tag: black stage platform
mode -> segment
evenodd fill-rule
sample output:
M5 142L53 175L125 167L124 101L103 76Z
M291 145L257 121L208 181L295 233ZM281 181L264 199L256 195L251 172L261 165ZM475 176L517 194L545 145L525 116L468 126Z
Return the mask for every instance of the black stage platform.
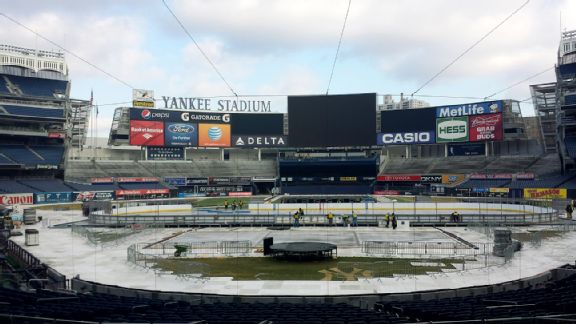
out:
M325 258L330 258L334 256L334 250L337 256L337 246L334 244L319 242L289 242L287 243L281 243L270 245L270 254L274 257L296 259Z

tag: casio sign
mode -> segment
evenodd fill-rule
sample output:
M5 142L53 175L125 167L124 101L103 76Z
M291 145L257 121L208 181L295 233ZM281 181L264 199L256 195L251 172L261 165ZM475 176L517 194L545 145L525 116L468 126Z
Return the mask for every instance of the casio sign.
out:
M433 132L409 132L407 133L387 133L379 134L377 141L379 145L408 144L433 143L434 141L434 137Z

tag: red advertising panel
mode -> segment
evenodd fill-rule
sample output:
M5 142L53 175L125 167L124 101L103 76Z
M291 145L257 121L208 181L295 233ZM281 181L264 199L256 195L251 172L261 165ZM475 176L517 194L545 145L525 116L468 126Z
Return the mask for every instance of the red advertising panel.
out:
M112 183L113 183L113 178L111 177L106 177L102 178L91 178L91 181L89 181L93 184L102 184L107 183L105 184Z
M23 205L33 204L33 194L31 193L21 193L19 194L0 194L0 205L14 205L25 204Z
M230 192L229 191L228 196L252 196L252 192Z
M503 139L502 113L497 113L495 114L490 114L471 116L469 118L469 139L471 142L480 141L498 141Z
M138 195L159 194L169 194L169 189L137 189L133 190L116 190L116 196L134 195Z
M396 190L376 190L372 193L375 195L400 195L400 191Z
M119 183L138 182L159 182L160 180L160 178L156 177L117 177L116 180Z
M65 134L64 133L56 132L49 132L48 134L48 138L58 138L62 139L65 138Z
M381 175L377 176L377 181L385 182L389 182L398 181L398 182L405 181L421 181L422 176L420 175L403 175L397 174L395 175Z
M130 120L130 145L149 146L164 146L164 127L163 122L159 121L152 121Z

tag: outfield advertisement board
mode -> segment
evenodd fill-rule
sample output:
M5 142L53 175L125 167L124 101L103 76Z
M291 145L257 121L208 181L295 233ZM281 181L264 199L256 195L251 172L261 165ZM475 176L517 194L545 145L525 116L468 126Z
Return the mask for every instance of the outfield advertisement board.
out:
M524 188L524 198L541 199L567 199L567 189L559 188Z
M232 136L232 145L235 147L286 147L288 143L288 139L287 136L279 135L241 135L239 136Z
M169 122L165 124L165 145L168 146L185 146L183 147L197 146L198 140L198 125L194 123L173 123Z
M73 195L73 201L96 201L109 200L113 200L115 197L114 191L85 191L83 192L74 192Z
M490 114L502 112L503 108L503 101L488 101L486 102L481 102L466 104L435 107L436 111L436 118L454 117L475 115Z
M130 145L145 146L164 146L164 123L157 121L130 120Z
M485 155L486 150L485 149L485 143L450 143L448 146L448 156L474 156Z
M503 139L503 130L502 121L503 121L501 112L494 114L490 114L474 116L469 116L469 138L470 142L483 141L498 141Z
M34 196L34 203L37 204L58 203L62 203L71 202L73 197L73 193L71 192L42 192L40 193L35 193Z
M16 194L0 194L0 205L18 205L22 204L26 205L30 205L34 203L34 198L32 193L20 193Z
M440 118L436 120L436 142L440 143L453 142L468 142L469 138L468 117L453 117L451 118Z
M181 161L185 160L185 147L146 147L146 154L147 160L160 160L164 161L169 160L173 161L176 160L181 160Z
M377 145L395 145L418 144L430 144L435 143L435 131L421 131L419 132L410 132L388 133L381 133L377 135Z
M230 147L231 143L231 134L230 125L218 124L199 124L198 139L198 146L205 147Z

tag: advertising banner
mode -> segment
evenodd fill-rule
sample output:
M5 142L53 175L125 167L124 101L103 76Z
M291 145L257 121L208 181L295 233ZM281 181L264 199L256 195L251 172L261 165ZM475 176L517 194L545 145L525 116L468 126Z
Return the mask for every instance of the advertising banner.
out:
M245 192L244 188L241 186L200 186L202 187L198 187L198 189L199 193L203 193L208 196L215 196L222 195L222 196L226 195L231 192Z
M18 194L0 194L0 204L3 205L18 205L22 204L27 205L32 205L34 202L33 194L31 193L20 193Z
M73 193L71 192L44 192L42 193L35 193L34 196L34 200L35 204L58 203L62 203L71 202L73 197Z
M469 136L471 142L482 141L498 141L503 139L503 121L501 112L496 114L489 114L469 117L469 130L470 134Z
M280 135L243 135L239 136L232 136L232 140L233 146L238 147L283 147L287 146L288 142L288 137Z
M230 192L229 191L228 196L234 197L247 196L252 196L252 192Z
M450 184L463 181L465 179L465 175L461 174L444 174L446 175L442 175L442 183L445 184Z
M567 189L557 188L524 188L524 198L531 198L554 199L567 199Z
M164 146L164 126L162 122L156 121L148 121L130 120L130 145L147 146Z
M116 180L119 183L133 183L150 182L154 183L155 182L159 182L161 178L155 177L117 177Z
M82 192L74 192L73 195L73 201L93 201L112 200L115 198L114 191L86 191Z
M470 174L470 179L512 179L513 175L514 174L508 173L498 173L494 174L476 173L472 173L474 174Z
M65 133L61 132L49 132L48 134L48 138L55 138L64 139L65 137Z
M509 193L509 188L502 188L496 187L498 188L489 188L489 192L492 193Z
M232 184L233 185L250 185L252 180L251 177L212 177L208 178L208 183L212 185L228 185Z
M435 143L435 131L421 131L419 132L414 132L392 133L381 133L377 134L377 145L394 145L417 144L430 144Z
M178 186L186 186L186 178L169 177L165 177L164 180L167 183L171 185Z
M349 176L345 177L339 177L339 181L344 182L354 182L358 181L358 178L353 176Z
M90 182L93 184L109 184L114 182L114 179L111 177L104 177L100 178L91 178Z
M517 173L515 177L520 180L531 180L535 178L535 174L530 172L526 173Z
M147 147L146 153L147 160L185 160L185 147Z
M191 185L207 185L208 183L208 178L197 178L189 177L187 178L186 179L186 185L190 186Z
M487 188L472 188L472 192L475 193L487 193L489 189Z
M198 139L198 135L197 124L187 123L173 123L169 122L165 123L165 127L164 131L165 135L165 146L197 146Z
M199 124L198 146L203 147L230 147L231 143L231 132L230 125L218 124Z
M422 175L421 178L420 182L423 183L442 183L442 175Z
M153 195L164 194L168 194L170 193L169 189L137 189L133 190L116 190L115 192L116 196L137 195Z
M381 175L377 176L377 181L384 182L392 182L396 181L400 182L405 181L409 181L416 182L421 181L421 175L405 175L396 174L392 175Z
M489 101L487 102L482 102L459 105L455 105L436 107L436 118L454 117L474 115L489 114L495 113L502 112L503 108L503 101Z
M154 90L133 89L132 93L133 101L133 106L136 107L154 107L155 105L154 94Z
M191 112L187 111L185 112L174 110L148 109L134 108L130 108L130 120L154 121L171 122L179 123L184 122L196 123L200 122L213 123L220 123L229 124L231 120L231 114L225 113L213 113Z
M376 190L372 193L375 195L400 195L400 191L396 190Z
M459 142L467 142L469 138L468 121L468 117L455 117L451 118L440 118L436 120L436 143Z
M452 143L448 145L448 156L476 156L485 155L485 143L467 143L463 144L459 143Z

